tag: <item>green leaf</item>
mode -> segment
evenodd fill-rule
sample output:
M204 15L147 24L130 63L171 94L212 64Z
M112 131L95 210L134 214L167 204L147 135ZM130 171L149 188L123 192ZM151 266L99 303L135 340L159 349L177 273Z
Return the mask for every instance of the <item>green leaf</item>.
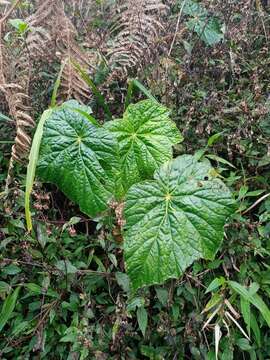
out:
M123 179L123 185L126 190L133 184L143 179L146 179L152 176L154 171L162 164L166 161L172 159L172 146L177 143L181 142L183 139L176 126L169 118L169 111L163 106L150 100L145 100L135 104L129 105L124 114L123 119L114 120L105 124L106 128L115 134L119 142L121 167Z
M171 308L172 312L172 316L174 321L176 322L179 317L180 313L180 308L178 304L173 304Z
M44 289L40 286L36 284L32 283L27 283L23 285L28 289L28 290L34 294L41 295L46 295L52 297L58 297L58 293L50 289Z
M260 195L266 191L264 190L254 190L256 191L251 191L245 194L245 197L256 197Z
M68 108L74 110L79 110L85 112L83 113L91 114L93 112L90 106L81 104L76 100L72 99L63 103L62 106L65 106L63 107ZM97 125L99 125L98 122Z
M2 270L3 273L7 275L15 275L21 272L22 271L21 268L14 264L10 264L10 265L5 266Z
M77 333L75 332L71 332L73 333L70 333L64 336L60 339L60 342L76 342L77 338Z
M245 338L242 338L238 339L236 343L239 347L240 349L244 351L248 351L252 349L251 345L250 345L248 340Z
M222 181L211 176L211 167L208 161L200 162L190 155L183 155L163 165L154 175L154 180L132 186L128 192L124 213L127 221L124 234L124 247L126 267L134 290L145 285L162 283L169 278L177 278L182 275L186 268L199 258L213 259L223 239L223 227L228 216L235 211L235 203L231 194Z
M206 312L210 310L214 307L215 307L222 302L223 298L222 297L219 293L214 293L209 301L206 305L203 311L204 312Z
M126 110L127 106L128 107L131 102L132 97L134 89L134 83L133 79L132 79L128 81L128 85L127 92L125 100L124 109Z
M73 110L76 111L82 115L89 121L90 121L90 123L97 127L100 127L101 126L96 119L87 112L83 108L82 106L78 107L73 107Z
M270 328L270 310L260 296L256 293L248 291L245 287L238 283L234 281L229 281L228 283L233 290L241 296L247 301L248 301L256 307L261 313Z
M242 186L241 187L239 191L238 200L240 200L244 198L246 193L247 193L249 188L247 187L249 186L244 185Z
M53 91L51 101L51 107L55 107L56 105L57 95L59 87L61 83L61 79L63 71L67 63L68 58L66 58L63 62L60 69L59 73L55 82Z
M184 49L185 49L188 55L191 56L193 48L193 45L190 43L184 40L182 41L183 43Z
M70 274L74 274L79 270L74 266L73 266L71 262L68 260L60 260L55 264L56 268L65 273Z
M270 156L268 155L266 155L262 157L258 164L258 167L262 167L270 164Z
M24 33L28 28L29 27L28 24L21 19L10 19L9 21L10 25L16 29L20 34Z
M143 335L144 337L145 335L148 322L148 314L144 307L139 307L137 310L137 318L139 327Z
M163 306L165 306L167 303L169 295L168 290L164 288L157 288L159 287L155 288L158 299Z
M75 217L73 217L67 222L63 225L62 230L63 231L64 231L69 227L73 225L78 224L81 220L81 218L79 217L73 216Z
M213 135L208 139L208 143L207 144L208 146L212 146L214 144L219 140L223 133L222 132L218 132L220 133L217 133Z
M9 292L11 288L9 284L5 282L1 281L0 282L0 293L7 293Z
M44 249L46 245L49 240L48 234L47 233L47 229L45 224L37 223L36 231L36 235L38 243L39 243L42 248L43 249Z
M193 31L209 46L214 45L221 41L224 37L219 19L210 15L204 7L197 3L192 1L188 1L185 5L183 10L185 14L191 16L187 23L187 28Z
M130 312L135 310L136 308L143 307L145 303L145 301L143 297L137 297L133 298L128 304L127 307L127 311Z
M77 100L72 99L67 101L61 105L65 107L79 113L85 117L90 123L98 127L100 127L101 126L97 120L92 116L90 115L93 112L91 107L87 105L83 105L78 102Z
M82 212L93 217L99 213L107 209L108 203L113 196L115 185L113 179L115 169L117 166L116 162L117 145L111 133L104 129L93 125L81 114L64 105L55 109L50 115L45 125L40 151L40 155L37 172L38 176L45 181L54 183L73 201L79 205Z
M225 279L222 277L218 278L216 278L211 282L207 288L205 293L207 293L211 292L215 290L221 286L225 283Z
M30 207L30 197L33 186L36 170L38 160L41 141L43 133L44 123L45 125L46 120L50 118L52 114L52 110L46 110L42 115L37 127L32 143L29 157L29 161L27 169L26 183L25 198L25 214L28 232L32 230L32 225Z
M26 321L23 321L19 323L12 329L12 334L13 336L17 336L23 332L25 332L30 325L30 322Z
M11 118L8 117L1 112L0 113L0 121L2 121L13 122Z
M94 82L87 73L79 64L79 63L72 61L72 64L79 73L82 78L87 84L88 85L95 96L99 105L104 109L104 111L110 120L112 117L112 115L106 102L105 99L98 89Z
M250 284L249 291L250 295L256 294L258 291L260 287L258 283L254 282Z
M127 274L120 272L116 272L115 275L116 280L119 286L123 287L122 288L125 292L129 292L129 276L128 278Z
M20 287L18 287L11 293L10 293L4 302L0 315L0 333L11 316L14 310L17 300L18 295L20 290Z
M207 16L207 12L206 9L195 1L193 0L186 0L183 9L183 11L185 15L196 16L200 17L205 16Z
M258 346L261 347L261 334L259 326L257 322L257 320L254 314L252 312L251 314L251 318L250 325L253 332Z
M250 307L250 302L245 299L245 298L241 296L240 298L240 302L241 312L242 314L247 327L248 334L250 337L250 324L251 320Z
M26 283L28 284L24 284L24 285L29 291L39 295L42 295L43 293L42 289L39 285L32 283Z
M208 158L212 160L214 160L220 163L222 163L231 167L235 168L235 166L225 159L222 158L213 154L206 154L208 155L204 155Z
M129 86L127 96L125 103L125 109L127 108L131 101L131 96L134 86L140 90L146 97L154 102L159 103L157 100L151 93L139 80L135 79L131 79L129 82Z
M108 257L114 266L117 268L117 260L116 256L112 253L110 253L109 252Z
M159 348L157 348L157 349L151 346L141 345L140 347L140 351L143 356L151 360L164 360L164 351L160 351L162 350Z

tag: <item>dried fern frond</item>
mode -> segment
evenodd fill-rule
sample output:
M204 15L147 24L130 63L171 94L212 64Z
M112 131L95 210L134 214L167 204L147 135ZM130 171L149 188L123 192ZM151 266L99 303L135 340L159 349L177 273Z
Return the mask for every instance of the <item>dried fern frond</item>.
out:
M91 66L90 58L85 53L79 46L76 40L78 36L77 31L65 12L64 3L59 0L48 0L44 2L40 1L39 5L35 13L28 18L27 22L31 31L29 33L26 40L27 45L25 55L27 51L33 61L59 62L64 65L58 99L65 100L73 97L79 101L83 101L89 98L90 94L88 87L73 68L72 61L76 61L84 68L88 71ZM25 60L22 58L22 62Z
M7 177L6 190L7 191L11 179L11 175L14 160L21 161L28 152L31 144L31 139L27 130L28 128L32 128L35 124L32 118L29 114L30 109L28 101L29 99L28 95L24 91L24 86L21 86L16 80L16 76L13 68L12 65L11 57L8 57L7 52L2 40L4 23L7 18L7 14L12 12L13 8L18 2L11 7L9 11L0 21L0 90L4 95L9 108L9 112L16 125L16 134L15 143L12 148L12 154ZM23 77L21 77L21 78L23 82Z
M12 159L18 161L22 161L27 155L30 148L31 138L28 131L36 125L30 114L31 113L30 98L27 93L29 76L21 71L19 79L16 75L16 67L10 60L10 56L6 60L2 45L1 43L2 48L1 55L2 60L1 65L1 76L0 89L4 95L8 105L10 117L11 117L16 125L16 132L15 143L12 148Z
M9 108L9 113L11 117L14 121L16 125L16 132L15 143L12 148L12 159L20 162L25 158L29 151L31 143L31 138L29 134L29 130L35 126L35 122L30 115L31 108L29 105L30 99L28 95L24 93L24 88L16 83L8 83L1 81L0 88L4 95ZM1 76L2 80L4 78Z
M25 104L30 100L29 96L23 93L23 89L19 86L14 86L13 90L16 90L10 94L9 107L10 105L10 113L13 118L16 122L16 132L15 143L12 148L12 158L17 161L21 161L25 158L28 153L30 149L31 143L31 138L28 132L29 127L30 129L35 126L35 122L29 114L31 107Z
M90 91L87 85L82 79L78 73L74 68L70 54L67 54L67 57L62 57L62 63L64 66L62 74L60 90L59 89L58 99L63 99L63 98L67 99L74 98L79 102L83 102L83 99L88 99L90 96Z
M93 8L96 4L96 1L90 0L64 0L65 9L67 14L78 31L87 31L87 27L90 20L93 15Z
M118 7L117 12L120 14L115 17L115 24L112 30L113 33L117 33L112 46L108 50L109 63L116 73L122 74L122 76L127 76L129 69L142 66L144 62L148 61L155 49L156 40L163 27L159 17L166 11L166 7L161 0L129 0Z
M45 60L47 61L54 58L55 54L55 27L58 25L54 22L58 13L59 5L60 4L58 1L48 0L44 2L40 1L36 11L30 16L26 20L30 30L27 35L26 40L26 44L25 53L27 52L31 58L31 59L36 61L41 60Z
M83 68L87 71L91 67L91 63L88 56L81 49L77 44L76 40L77 34L76 30L69 19L65 14L63 7L62 9L62 15L58 17L59 21L58 28L59 28L61 36L58 36L56 40L58 53L57 54L64 65L62 76L61 85L59 93L59 97L66 99L74 98L80 102L82 102L90 97L90 92L89 88L85 82L74 68L72 62L75 61Z

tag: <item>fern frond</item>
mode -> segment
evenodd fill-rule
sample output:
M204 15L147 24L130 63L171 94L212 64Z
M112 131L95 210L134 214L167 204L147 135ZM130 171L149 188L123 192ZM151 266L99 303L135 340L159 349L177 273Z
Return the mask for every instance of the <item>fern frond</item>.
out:
M72 64L73 61L76 61L80 66L88 71L91 65L89 58L81 49L77 44L76 39L77 35L77 31L73 26L71 22L65 14L63 7L62 9L61 21L59 24L59 28L61 36L57 38L57 47L61 62L65 64L63 69L61 85L59 94L62 98L67 99L74 98L80 102L82 102L90 97L90 92L89 88L85 82L74 68Z
M97 2L92 0L64 0L64 2L66 13L72 21L73 23L79 31L87 31L87 25L88 25L91 18L95 12L93 11L95 7L97 4Z
M55 27L58 25L55 22L55 17L58 12L59 1L48 0L44 2L40 1L36 11L30 16L26 20L30 30L27 35L26 40L26 47L25 52L27 52L32 60L38 61L45 60L53 59L55 55L55 43L54 39L55 35Z
M35 122L29 114L32 108L28 105L30 100L29 96L24 93L24 89L19 85L14 83L5 84L1 84L0 88L4 94L9 107L9 112L16 125L16 132L15 143L12 148L12 159L21 162L27 155L30 149L31 142L31 138L29 134L29 130L35 126Z
M9 113L16 125L16 132L15 143L12 148L12 153L6 183L6 192L11 181L11 174L14 161L21 161L29 151L31 143L31 137L29 136L28 129L34 127L35 123L30 115L29 99L28 95L24 91L24 86L23 86L16 82L12 65L11 57L8 58L5 46L4 46L2 38L3 32L3 17L0 21L0 89L4 96L9 108ZM22 83L25 77L21 77Z
M70 19L66 15L63 2L59 0L54 1L48 0L44 2L41 1L35 13L26 20L31 30L28 35L26 41L27 45L26 50L30 55L32 61L45 61L65 63L62 74L61 85L59 91L58 100L65 100L72 97L80 101L82 101L89 98L90 94L88 87L84 81L79 76L72 65L72 60L76 60L82 67L88 70L91 65L89 58L77 44L77 39L78 35L76 30Z
M112 46L108 50L109 63L114 70L114 72L127 76L129 70L137 66L140 67L147 61L148 61L155 49L155 43L163 26L160 20L162 14L166 11L166 7L161 0L128 0L117 9L118 14L115 19L115 24L112 28L112 33L117 33Z

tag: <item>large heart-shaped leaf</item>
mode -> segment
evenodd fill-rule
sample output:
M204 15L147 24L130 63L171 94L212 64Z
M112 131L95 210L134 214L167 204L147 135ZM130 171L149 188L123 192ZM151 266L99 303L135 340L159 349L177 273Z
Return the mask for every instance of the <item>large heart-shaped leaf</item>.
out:
M115 165L117 149L117 144L112 134L108 131L100 127L96 127L83 114L80 107L77 109L73 103L68 102L59 108L55 109L45 123L43 136L41 144L39 161L37 171L37 175L45 181L54 183L72 200L80 206L81 211L90 216L94 216L108 207L108 203L114 194L114 188L113 173L117 164Z
M155 173L153 181L146 181L140 184L133 185L128 191L124 214L127 221L124 234L124 246L126 267L133 289L146 285L163 282L170 277L178 278L193 261L200 258L213 259L219 247L223 237L223 227L227 218L234 210L234 201L230 192L221 180L213 177L214 173L208 161L200 162L190 155L183 155L165 164Z
M168 109L154 101L149 100L145 100L135 104L129 105L122 119L119 119L106 123L106 127L115 134L119 143L120 159L123 185L126 190L133 184L143 179L150 178L158 167L163 163L172 158L172 146L177 143L183 140L183 139L176 126L169 118L169 113Z

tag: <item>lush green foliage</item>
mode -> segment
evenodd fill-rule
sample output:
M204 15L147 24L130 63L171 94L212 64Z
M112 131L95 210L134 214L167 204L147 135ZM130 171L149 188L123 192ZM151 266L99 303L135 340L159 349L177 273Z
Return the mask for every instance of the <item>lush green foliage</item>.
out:
M179 277L194 260L200 258L213 258L218 249L223 236L223 227L227 218L234 210L234 203L231 193L221 181L213 176L213 170L207 160L201 164L192 156L182 156L163 165L154 175L154 182L139 182L144 179L150 179L159 165L172 158L172 146L182 139L176 126L168 117L168 109L151 100L146 100L128 106L122 119L108 122L104 128L92 124L74 101L65 103L59 108L53 109L45 123L41 143L38 173L43 180L57 185L68 197L79 205L82 212L93 217L106 210L113 201L125 202L125 195L127 191L127 199L124 212L127 223L123 230L126 265L132 288L135 290L144 285L159 284L172 277Z
M225 221L233 211L235 205L230 192L222 182L211 174L212 169L208 161L200 162L190 155L182 155L162 166L154 175L154 181L144 182L134 186L128 191L125 212L125 216L127 220L126 233L124 237L124 246L127 270L134 288L147 284L161 283L171 277L179 278L194 260L201 258L213 259L223 238L223 229Z
M169 118L169 111L164 107L150 100L147 100L128 107L124 114L123 119L111 121L106 123L106 128L110 131L115 134L119 145L119 156L121 176L124 189L127 190L133 184L143 179L150 178L155 170L163 163L172 158L172 146L183 140L175 124Z
M110 25L120 23L110 17L113 1L94 1L90 12L85 11L90 0L63 0L74 15L73 21L80 34L76 39L83 46L68 48L78 54L84 45L93 60L101 61L89 71L92 81L79 67L68 76L67 70L71 71L70 60L63 64L63 76L59 76L60 61L65 58L66 45L58 38L55 58L53 33L48 24L61 23L54 1L44 0L54 6L53 13L45 3L45 20L35 19L27 29L21 19L25 19L28 12L33 12L32 1L22 1L18 13L12 12L13 23L3 27L4 61L8 59L4 74L11 86L5 88L5 93L15 107L11 114L1 92L0 139L0 358L4 360L46 359L151 360L234 360L268 360L270 352L269 310L270 306L270 175L269 128L270 124L269 1L262 0L254 2L213 0L167 2L171 9L164 18L143 15L142 22L135 21L141 29L163 25L154 40L151 32L141 31L138 47L130 46L138 28L122 27L121 33L128 32L124 49L114 39L119 34L117 30L108 36ZM131 102L141 100L141 94L156 99L172 110L170 116L184 137L184 141L173 146L173 157L179 160L185 154L193 154L199 165L210 163L214 166L207 181L209 185L220 178L237 200L237 209L224 226L224 238L213 260L198 258L179 277L170 279L163 284L142 287L134 294L127 274L128 234L138 221L128 215L128 205L134 205L132 189L143 187L150 183L161 187L157 179L145 179L120 192L119 197L125 193L125 241L122 237L123 203L109 202L110 209L90 219L54 185L39 182L37 176L33 188L31 206L33 229L27 232L24 211L25 190L31 190L31 182L26 186L26 164L15 164L13 180L5 197L5 181L15 135L14 117L18 121L19 140L29 141L21 130L23 112L29 113L24 102L19 107L27 85L27 68L32 75L29 87L35 118L39 119L43 110L65 98L65 94L85 95L80 79L80 73L92 89L92 96L87 95L85 105L76 112L91 124L99 127L114 114L118 120ZM125 75L139 78L125 84L126 77L120 79L112 74L107 48L117 46L126 69L132 64L132 70ZM202 31L213 22L213 25L215 45L208 44ZM199 7L200 17L188 12L182 4L194 4ZM20 50L23 43L32 55L28 62ZM57 92L52 90L57 76L61 83ZM0 1L0 10L7 8L8 1ZM156 50L139 51L148 44ZM156 175L164 168L161 163L156 170ZM136 13L141 11L132 0ZM44 48L38 45L48 39ZM57 35L64 34L57 26ZM75 115L73 103L68 103ZM122 16L122 24L129 17ZM153 1L144 1L150 7ZM36 155L32 162L34 171Z
M117 165L116 158L117 151L115 139L109 132L102 128L93 125L84 115L77 111L72 107L68 106L69 102L62 105L59 109L55 109L47 120L44 127L44 132L41 144L38 168L38 173L40 177L49 182L53 182L61 188L64 193L69 195L71 199L79 204L82 211L90 216L94 216L106 209L114 191L113 172Z
M221 41L224 37L220 20L212 15L210 15L206 9L200 4L195 1L190 0L182 1L183 10L183 14L190 16L187 22L187 26L189 30L193 31L208 45L214 45Z

